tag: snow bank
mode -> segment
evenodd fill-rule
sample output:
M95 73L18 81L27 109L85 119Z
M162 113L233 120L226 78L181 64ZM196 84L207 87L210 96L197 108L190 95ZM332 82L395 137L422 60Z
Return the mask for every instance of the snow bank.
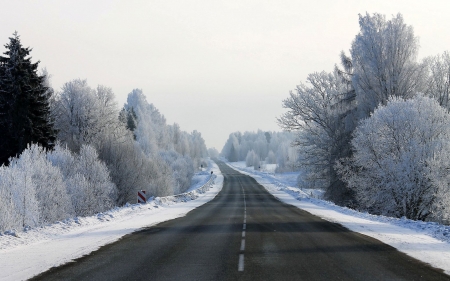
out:
M415 221L404 218L401 219L374 215L358 212L351 209L338 206L330 202L318 199L321 192L312 193L313 190L301 189L282 181L283 176L278 174L271 174L266 172L256 171L251 168L243 168L241 162L234 163L227 163L230 167L235 169L254 178L272 194L283 202L297 207L322 218L329 221L341 224L351 230L374 238L394 247L410 256L444 270L446 274L450 274L450 226L441 225L437 223L429 222Z
M145 204L135 204L113 209L90 217L77 217L43 227L34 228L23 232L17 232L13 231L0 235L0 280L22 280L27 279L49 269L88 254L102 246L116 241L125 235L145 227L186 215L190 211L213 199L223 187L223 178L217 165L214 163L211 169L215 176L210 178L204 185L197 189L189 192L174 196L152 198Z

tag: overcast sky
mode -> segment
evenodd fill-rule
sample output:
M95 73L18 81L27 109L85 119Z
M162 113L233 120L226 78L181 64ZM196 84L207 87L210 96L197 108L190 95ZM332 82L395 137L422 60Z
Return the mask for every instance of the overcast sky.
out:
M414 27L415 33L420 39L420 58L450 50L450 1L335 1L290 1L238 0L216 1L207 0L195 1L134 1L78 0L74 1L52 0L27 1L15 0L0 0L0 45L4 45L15 30L19 32L23 44L33 48L32 57L52 74L52 84L58 91L64 83L76 78L87 79L92 88L100 84L113 88L120 106L126 101L127 94L134 88L141 88L148 98L164 115L169 123L177 123L186 131L197 130L201 132L208 146L221 150L229 134L234 131L279 130L275 119L283 113L282 100L310 73L317 71L332 71L341 50L348 52L352 41L358 31L358 14L379 12L390 18L393 14L402 13L406 22Z

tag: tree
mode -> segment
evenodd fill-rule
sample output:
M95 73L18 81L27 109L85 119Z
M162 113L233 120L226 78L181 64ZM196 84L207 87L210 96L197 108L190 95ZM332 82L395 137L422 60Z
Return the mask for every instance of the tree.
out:
M420 64L416 62L417 54L419 45L418 40L414 35L413 27L405 24L402 15L398 14L392 19L387 21L384 15L375 13L372 16L367 13L365 16L359 15L360 32L355 38L352 44L351 51L351 60L353 64L354 72L352 78L352 82L356 92L356 98L358 105L359 118L366 118L380 103L384 105L391 96L395 96L405 98L412 98L417 91L421 91L424 85L425 64Z
M276 156L272 150L270 150L266 159L266 163L269 164L276 164Z
M18 155L31 143L37 143L47 149L53 148L55 140L55 132L51 118L49 101L52 93L45 85L45 77L38 75L37 70L39 62L32 63L29 55L32 49L23 47L20 40L19 36L16 31L10 39L9 43L5 45L6 49L5 56L0 56L0 129L2 133L2 137L0 143L0 164L8 163L8 158Z
M440 221L444 221L450 219L450 210L449 191L450 177L447 172L450 168L450 114L433 99L419 95L415 99L406 100L396 97L391 97L385 106L382 105L376 109L371 117L362 121L355 131L352 143L354 154L350 159L342 160L338 165L338 171L351 188L355 190L360 207L373 213L397 217L404 216L411 219L420 220L434 219Z
M427 60L427 64L429 67L429 76L425 93L429 96L435 98L439 104L448 110L450 110L450 54L447 52L442 53L444 54L432 57Z
M323 72L310 74L307 79L308 84L301 84L297 86L295 93L291 92L289 98L283 101L283 107L289 110L278 119L279 125L285 130L297 132L297 138L294 144L299 147L300 155L299 161L308 175L307 178L311 181L315 181L314 186L325 189L327 189L339 180L336 175L334 168L335 161L343 156L346 151L345 146L348 141L349 131L353 126L347 126L346 115L354 106L352 102L344 103L352 89L348 84L343 81L336 71L332 73Z
M266 138L267 143L269 144L271 139L271 135L270 132L265 132L264 134Z
M217 149L213 147L212 148L208 148L208 154L210 158L217 158L219 157L219 153Z
M86 145L82 145L79 154L74 154L69 150L57 145L54 151L48 153L47 157L54 167L58 167L61 172L67 191L70 196L75 214L81 216L85 216L108 210L114 206L117 199L117 192L116 185L111 182L111 178L108 170L105 164L98 159L98 155L96 151L93 147Z
M73 152L78 152L83 144L93 145L97 150L102 144L103 139L110 134L120 140L127 134L121 129L125 126L119 119L119 112L114 98L114 94L110 88L99 85L97 89L93 89L88 85L86 80L76 79L64 84L61 92L59 92L54 106L52 109L53 113L56 117L55 125L58 130L58 139L67 145Z

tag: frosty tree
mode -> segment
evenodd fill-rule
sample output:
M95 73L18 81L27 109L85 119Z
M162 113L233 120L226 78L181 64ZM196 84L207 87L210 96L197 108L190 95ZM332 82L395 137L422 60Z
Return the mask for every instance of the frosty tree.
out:
M395 96L405 98L410 98L423 87L425 66L416 62L418 47L418 39L414 35L413 27L405 24L402 15L399 14L390 20L386 20L385 16L377 13L371 15L368 14L359 16L360 31L353 41L351 49L351 57L354 69L352 80L353 85L356 91L356 97L358 104L358 110L360 119L368 116L380 103L385 105L387 101L391 96Z
M450 115L435 100L420 95L416 99L406 100L396 97L389 98L387 105L378 107L370 118L363 120L355 131L352 143L355 154L349 159L338 164L340 173L349 186L356 190L357 198L362 208L378 214L422 220L432 219L437 220L448 219L450 214L449 189L450 177L447 172L450 167Z
M448 110L450 109L450 55L447 51L442 54L427 59L427 63L429 71L429 76L427 81L427 85L425 93L431 97L435 98L439 103L442 106Z
M50 116L49 100L51 93L44 85L46 77L38 75L37 70L39 62L32 63L29 56L31 49L22 46L19 36L16 31L10 39L9 43L5 45L6 49L5 56L0 56L0 130L2 137L0 140L0 164L8 163L8 158L19 154L31 143L37 143L46 148L51 148L54 146L55 134Z
M297 85L295 92L291 92L289 97L283 101L283 107L289 110L278 119L279 124L283 129L297 132L297 137L295 143L300 149L299 161L310 186L327 190L327 194L333 194L331 199L341 201L344 205L348 196L348 190L344 187L338 185L339 181L334 168L335 160L348 155L348 144L353 126L352 116L348 113L355 107L349 96L353 96L353 88L344 80L339 72L330 73L322 72L308 75L307 82Z

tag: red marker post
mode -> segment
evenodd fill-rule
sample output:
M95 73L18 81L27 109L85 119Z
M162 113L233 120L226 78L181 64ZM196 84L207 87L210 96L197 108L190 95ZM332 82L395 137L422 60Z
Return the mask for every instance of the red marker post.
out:
M138 197L137 202L140 203L146 203L146 197L145 193L146 191L144 190L140 190L142 191L138 191Z

